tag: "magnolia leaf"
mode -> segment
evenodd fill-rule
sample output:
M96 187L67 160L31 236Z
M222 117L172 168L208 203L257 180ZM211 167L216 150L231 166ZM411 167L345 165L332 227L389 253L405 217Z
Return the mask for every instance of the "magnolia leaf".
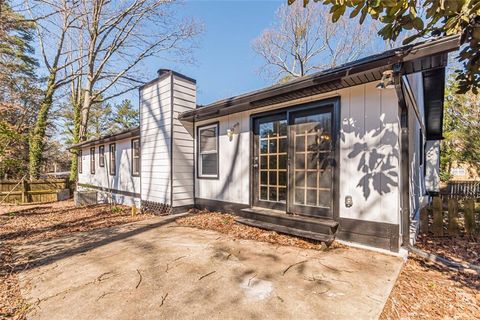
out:
M418 34L414 35L408 37L403 40L403 44L408 44L417 39L420 35Z
M418 17L416 17L413 21L413 25L416 30L421 31L424 29L424 24L422 19Z

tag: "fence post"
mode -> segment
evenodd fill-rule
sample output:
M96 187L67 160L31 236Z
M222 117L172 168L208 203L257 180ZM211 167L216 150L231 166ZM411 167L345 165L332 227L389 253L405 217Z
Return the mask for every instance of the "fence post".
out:
M432 229L434 236L442 236L444 235L443 228L443 216L442 199L439 197L434 197L433 200L433 224Z
M452 198L448 199L448 234L452 236L454 236L458 235L458 201L455 199Z
M421 208L420 213L420 231L425 234L428 233L429 229L429 210L427 206L425 206Z
M29 201L28 198L28 183L26 179L24 177L22 180L22 203L27 203Z
M475 200L473 199L466 199L464 203L464 213L465 227L465 231L467 235L473 235L475 232L476 227L475 210Z

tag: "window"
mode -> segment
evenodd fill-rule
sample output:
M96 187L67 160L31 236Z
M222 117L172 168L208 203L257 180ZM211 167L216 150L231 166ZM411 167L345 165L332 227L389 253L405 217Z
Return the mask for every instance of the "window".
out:
M208 178L218 178L219 165L218 160L218 123L202 127L199 127L198 132L198 176Z
M90 170L91 174L95 174L95 147L91 147L90 150Z
M138 139L133 139L132 142L131 156L132 160L132 176L138 176L140 172L140 140Z
M105 152L103 144L102 146L99 146L99 167L104 167L105 165Z
M82 150L78 150L78 173L82 173L83 165Z
M114 143L109 145L109 151L110 155L109 160L109 169L110 175L115 175L116 173L116 144Z

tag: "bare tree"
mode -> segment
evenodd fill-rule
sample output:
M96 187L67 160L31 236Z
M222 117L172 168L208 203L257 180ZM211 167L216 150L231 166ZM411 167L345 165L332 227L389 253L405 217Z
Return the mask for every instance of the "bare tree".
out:
M48 124L50 111L52 107L55 94L59 88L69 83L76 73L67 72L67 69L81 58L69 59L72 53L68 51L67 43L71 40L68 33L73 29L78 27L79 17L73 13L78 5L78 1L70 0L59 0L55 1L43 0L29 0L25 2L30 15L30 20L35 22L35 27L37 36L37 40L40 48L40 60L47 72L45 85L43 90L44 94L40 103L35 125L30 133L29 142L29 171L31 180L39 177L42 155L45 145L45 137Z
M89 112L93 103L101 103L135 89L139 87L145 80L141 71L142 62L153 56L160 56L166 51L170 57L174 55L177 59L188 58L193 44L192 40L201 31L201 27L192 20L177 20L170 0L142 0L120 1L94 0L82 0L79 8L84 35L79 41L85 41L85 73L82 92L83 96L80 131L78 135L80 140L86 139Z
M301 77L307 74L339 65L349 61L354 60L372 49L371 43L376 33L375 27L371 24L370 29L361 27L357 22L347 18L342 18L336 23L332 23L331 15L325 6L308 6L304 8L299 0L292 5L284 5L279 8L276 14L277 19L273 27L265 30L252 44L253 50L264 59L265 63L260 72L275 81L287 81L291 79Z

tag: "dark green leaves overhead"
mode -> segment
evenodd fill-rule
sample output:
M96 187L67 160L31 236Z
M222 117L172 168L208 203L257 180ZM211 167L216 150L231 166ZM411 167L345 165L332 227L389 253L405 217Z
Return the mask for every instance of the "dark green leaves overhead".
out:
M385 24L379 32L383 39L395 41L404 30L414 34L404 39L404 43L409 43L420 37L427 36L444 36L456 34L461 34L462 49L459 56L459 60L463 65L463 69L457 71L458 88L459 92L466 92L471 89L477 92L480 88L480 0L426 0L422 1L416 0L313 0L319 3L309 5L326 5L331 7L332 20L335 22L346 13L352 18L358 18L361 25L368 16ZM303 0L304 5L308 5L310 0ZM289 0L290 5L296 0ZM421 17L416 12L422 12Z

